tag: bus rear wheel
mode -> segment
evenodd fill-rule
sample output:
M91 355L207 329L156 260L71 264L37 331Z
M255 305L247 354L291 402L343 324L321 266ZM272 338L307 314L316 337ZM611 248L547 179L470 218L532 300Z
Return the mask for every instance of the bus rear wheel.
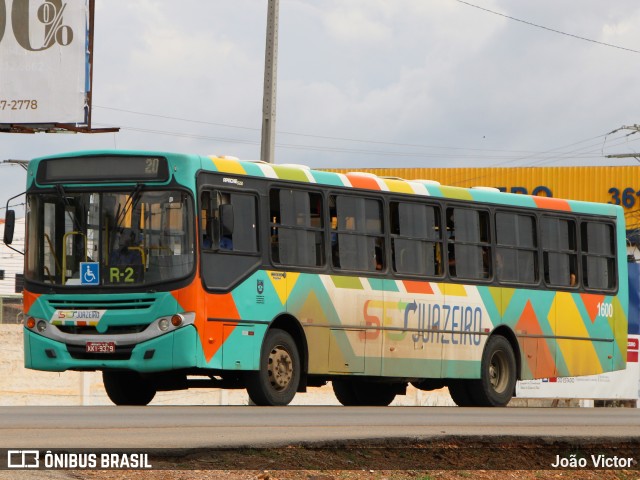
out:
M485 407L502 407L508 404L513 395L517 378L515 355L510 343L504 336L494 335L489 338L484 348L481 365L481 379L472 383L473 387L469 389L475 405Z
M264 406L281 406L288 405L293 399L299 386L301 375L301 365L300 356L294 340L286 331L278 329L271 329L266 335L261 352L258 371L248 374L246 384L248 394L254 404Z
M342 405L347 406L387 406L394 400L397 393L397 384L377 382L370 382L359 380L334 380L332 384L335 396Z
M151 402L155 396L157 392L155 385L147 380L136 372L121 372L103 371L103 382L107 395L114 404L121 406L144 406Z

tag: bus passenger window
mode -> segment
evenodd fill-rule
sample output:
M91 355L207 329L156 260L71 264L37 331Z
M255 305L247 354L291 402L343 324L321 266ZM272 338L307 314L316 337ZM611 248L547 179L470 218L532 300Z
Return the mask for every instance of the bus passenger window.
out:
M255 195L242 193L230 193L217 191L203 192L202 200L203 209L207 209L202 218L202 249L228 253L258 253L257 226L257 199Z
M396 273L403 274L435 276L440 276L443 272L443 262L442 255L440 210L437 206L415 203L390 202L390 226L393 268Z
M272 262L285 265L314 267L324 265L324 248L323 203L321 195L314 192L286 189L272 189L270 193L271 243L271 256Z
M385 255L382 215L383 210L381 201L371 198L364 198L352 195L338 195L329 197L330 217L337 216L337 227L331 231L332 235L332 247L333 267L340 269L375 272L385 268L384 254ZM379 247L378 254L375 247Z
M449 237L448 241L449 263L449 272L451 276L456 278L474 280L489 279L491 275L491 258L489 213L482 209L462 208L449 208L447 212Z
M581 250L583 280L584 286L589 289L612 290L616 288L617 279L615 253L616 252L615 231L614 226L609 223L588 221L581 224Z
M542 245L544 256L544 280L549 285L564 287L576 287L579 283L577 260L576 226L574 220L547 215L542 218Z
M499 282L510 283L526 283L530 284L537 283L539 278L538 271L538 259L536 217L528 214L499 211L495 216L496 241L497 245L496 254L496 277Z

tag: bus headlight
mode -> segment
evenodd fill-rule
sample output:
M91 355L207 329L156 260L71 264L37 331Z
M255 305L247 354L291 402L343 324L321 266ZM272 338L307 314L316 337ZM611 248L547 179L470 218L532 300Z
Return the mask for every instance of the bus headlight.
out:
M170 316L162 317L158 318L154 323L162 334L171 332L176 329L184 327L188 325L193 325L195 318L195 312L184 312L182 313L176 313Z
M168 318L163 318L158 321L158 327L161 331L165 332L169 329L170 325L170 322Z
M25 324L27 328L32 329L34 328L36 324L36 320L32 317L28 317L26 320Z
M38 332L42 333L46 330L47 326L47 323L43 320L39 320L36 325Z

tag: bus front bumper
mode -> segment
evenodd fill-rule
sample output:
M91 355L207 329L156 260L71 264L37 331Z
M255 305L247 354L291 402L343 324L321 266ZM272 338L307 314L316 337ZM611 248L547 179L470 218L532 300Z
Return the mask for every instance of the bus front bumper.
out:
M45 371L126 369L141 372L157 372L192 367L196 366L196 354L199 341L196 329L193 325L187 325L182 328L177 329L165 334L110 353L86 353L87 347L80 345L68 345L63 342L44 337L25 328L24 333L24 362L26 368Z

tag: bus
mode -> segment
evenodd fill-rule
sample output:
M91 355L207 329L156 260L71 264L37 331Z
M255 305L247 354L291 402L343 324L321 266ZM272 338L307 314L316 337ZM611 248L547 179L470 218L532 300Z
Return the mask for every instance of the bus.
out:
M387 406L410 385L423 390L447 388L458 406L504 406L513 398L517 380L597 374L626 368L628 293L624 214L619 206L504 193L492 188L456 188L425 180L408 181L355 172L345 174L225 157L138 151L86 151L33 159L27 171L24 295L24 344L26 368L47 371L101 371L106 394L117 405L147 405L158 392L201 387L245 389L256 405L288 405L297 393L330 382L340 404L351 406ZM5 242L10 245L13 212L8 212Z

